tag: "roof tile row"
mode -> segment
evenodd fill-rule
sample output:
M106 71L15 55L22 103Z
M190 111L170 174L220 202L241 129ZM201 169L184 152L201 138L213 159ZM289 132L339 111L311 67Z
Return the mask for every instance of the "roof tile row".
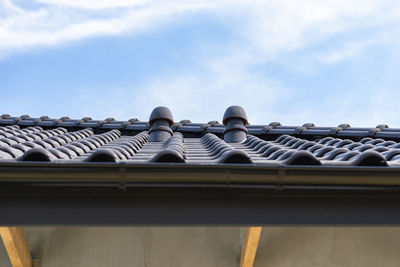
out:
M0 139L0 161L47 161L64 163L73 162L124 162L128 164L147 163L234 164L273 165L325 165L348 166L400 166L400 129L379 125L374 128L354 128L344 124L334 127L317 127L312 124L305 124L301 126L283 126L276 122L266 125L247 125L247 116L242 108L235 106L228 109L224 116L224 126L215 121L207 123L192 123L188 121L173 123L172 113L165 107L157 108L152 113L150 123L140 122L136 119L128 121L117 121L113 119L95 120L86 117L80 120L72 120L66 117L54 121L46 116L32 119L28 116L14 117L6 115L0 116Z
M389 128L386 124L381 124L371 128L356 127L352 127L348 124L341 124L336 127L318 127L311 123L307 123L300 126L283 126L278 122L273 122L266 125L247 125L245 126L249 134L274 136L286 134L290 135L307 136L316 136L359 137L393 138L400 139L400 128ZM75 120L67 117L63 117L59 119L51 119L46 116L38 118L31 118L26 115L18 117L12 117L6 114L0 117L0 125L18 125L23 127L32 126L38 126L46 128L62 127L70 129L81 129L90 127L95 130L103 130L116 129L128 132L131 131L136 133L142 131L149 130L150 127L148 122L143 122L136 119L131 119L127 121L117 121L111 117L104 120L93 120L87 117ZM208 133L223 134L226 129L224 125L215 121L211 121L207 123L192 123L188 120L184 120L174 123L171 127L172 131L177 131L183 134L195 134L200 135Z

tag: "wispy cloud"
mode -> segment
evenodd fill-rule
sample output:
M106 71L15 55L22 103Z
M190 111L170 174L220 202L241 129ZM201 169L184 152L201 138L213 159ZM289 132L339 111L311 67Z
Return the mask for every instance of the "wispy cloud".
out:
M27 7L8 0L3 0L0 5L0 58L22 51L73 42L97 36L133 34L140 31L159 28L168 23L175 22L200 12L212 14L220 19L235 36L234 40L219 47L215 47L197 59L202 71L187 70L185 73L155 77L139 87L133 85L129 90L118 94L119 88L113 88L113 93L97 101L97 116L113 114L126 119L131 113L146 118L152 107L159 104L172 106L178 120L189 117L193 120L203 120L222 113L224 108L231 104L240 104L246 107L252 120L257 123L266 123L272 118L281 117L289 123L308 117L316 118L320 115L308 106L294 101L304 89L285 85L278 79L266 76L254 70L258 67L272 62L278 62L289 53L304 52L302 56L311 57L312 68L317 69L319 65L338 63L343 60L361 55L372 46L399 42L400 6L394 1L368 0L354 0L320 1L316 0L294 1L249 1L175 0L167 1L149 0L143 1L109 0L36 0L36 7ZM341 109L324 117L324 121L333 122L338 116L346 117L346 102ZM130 110L119 109L123 102L127 102L130 97L136 99L137 105ZM285 114L285 109L290 110L290 116ZM326 105L336 105L326 100ZM356 34L360 32L368 32L368 34ZM307 67L298 65L298 69ZM81 110L89 114L90 110ZM105 109L108 114L101 114Z
M87 0L77 1L71 0L73 1L67 0L37 0L38 3L49 5L72 8L79 9L93 10L97 10L113 8L120 8L140 7L145 5L151 1L149 0L117 0L113 1L107 0Z
M398 21L399 10L395 8L395 1L341 1L281 1L247 1L243 0L229 1L223 0L219 1L179 0L166 1L150 0L139 1L133 0L101 0L97 1L91 0L68 1L64 0L36 0L37 8L30 8L19 5L11 0L2 0L0 7L1 12L0 27L0 53L10 53L16 50L59 44L68 41L74 41L100 35L112 35L141 30L170 21L177 20L180 16L202 11L211 12L218 15L222 18L230 18L228 23L232 23L232 29L242 36L248 47L264 55L272 55L278 51L297 49L324 38L328 35L341 31L349 31L356 27L367 27L373 25Z
M0 54L11 53L16 51L39 47L55 45L70 41L75 41L95 36L120 34L130 31L138 31L166 21L174 14L183 12L191 7L187 5L175 6L170 4L164 7L158 3L149 3L143 7L132 4L123 8L123 2L100 1L99 5L92 5L92 1L71 1L71 3L66 3L69 1L48 1L45 5L33 10L29 9L25 9L5 0L3 7L5 14L0 22ZM103 14L103 10L105 7L118 9L113 11ZM94 6L92 10L87 10L89 6ZM98 12L92 11L96 9L95 6L100 10Z

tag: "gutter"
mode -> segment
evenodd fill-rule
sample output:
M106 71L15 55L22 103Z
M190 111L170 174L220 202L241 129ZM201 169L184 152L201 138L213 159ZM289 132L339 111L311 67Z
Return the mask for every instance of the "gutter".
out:
M0 163L0 225L181 225L237 225L244 226L269 225L400 225L400 169L391 167L343 167L321 166L262 166L231 164L208 165L168 164L145 164L101 163L68 164L50 163L4 163Z
M8 163L2 162L0 166L0 183L5 182L19 183L23 182L34 183L38 182L63 183L103 183L136 184L145 183L149 185L154 184L182 184L190 186L195 184L220 185L248 185L261 186L266 185L284 187L288 185L318 185L335 186L339 185L352 186L400 186L400 167L361 167L339 166L294 166L284 165L264 166L249 164L222 164L208 165L180 163L166 164L155 163L137 164L115 163L74 163L12 162Z

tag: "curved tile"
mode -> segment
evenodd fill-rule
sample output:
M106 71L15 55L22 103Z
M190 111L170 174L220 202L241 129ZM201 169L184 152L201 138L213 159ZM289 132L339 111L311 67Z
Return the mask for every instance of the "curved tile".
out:
M322 157L329 152L336 149L334 148L336 147L329 146L325 146L321 148L312 152L316 157Z
M111 149L99 149L91 154L86 160L88 162L115 162L119 161L119 158L115 152Z
M23 154L19 159L21 161L50 161L57 158L54 155L47 150L43 148L32 148Z
M185 161L181 154L181 153L171 149L166 149L157 153L150 161L153 162L175 163L184 163Z
M361 154L361 152L355 151L348 151L350 152L346 152L342 154L337 155L334 159L336 160L334 161L348 161L357 156Z
M352 165L357 166L388 166L387 163L386 159L380 154L374 151L368 151L361 153L362 154L356 156L352 162Z
M284 162L284 164L289 165L321 165L321 163L314 155L309 152L305 151L296 151L287 158Z
M243 151L237 150L231 150L226 152L220 157L219 162L222 163L236 163L240 164L247 163L253 163L248 154Z
M127 124L120 122L109 128L114 130L95 135L93 129L104 132L107 127L103 127L97 122L89 118L80 120L71 120L66 118L59 120L14 117L0 117L0 122L4 125L3 119L15 120L20 121L20 125L0 126L0 161L19 160L80 161L98 161L155 162L182 162L208 164L235 163L313 165L324 164L328 165L355 166L394 166L400 165L400 129L394 128L379 128L381 132L376 132L376 128L358 128L346 126L340 127L318 127L310 125L302 127L276 125L267 129L264 125L250 125L246 127L249 133L244 141L240 143L228 143L212 132L223 134L225 127L219 124L203 124L183 123L174 125L175 132L166 142L158 142L148 143L148 132L135 133L143 129L148 129L147 122L131 122ZM39 126L30 126L36 120L44 123L45 130ZM55 128L56 125L65 125L74 131L69 131L65 128ZM93 128L83 129L84 124ZM124 129L124 136L118 129ZM183 137L183 135L192 135L195 137ZM63 120L66 124L59 124ZM204 132L206 128L212 130ZM136 134L130 136L125 134Z
M336 158L338 156L345 153L349 152L351 151L345 148L338 148L333 150L332 150L324 155L322 158L324 160L332 160Z
M186 150L182 134L178 133L174 133L169 139L164 142L162 147L160 151L152 157L150 161L153 162L185 162L185 156Z
M381 153L385 158L387 161L391 161L395 156L400 155L400 149L390 149Z
M89 138L81 140L84 142L90 142L96 139L96 144L91 143L90 151L83 155L85 161L94 162L94 161L99 162L112 162L110 161L116 162L120 160L127 160L131 158L143 145L149 138L149 135L147 131L142 132L134 136L124 137L120 137L120 134L118 130L113 130L102 135L107 139L102 138L99 136L93 136ZM109 143L104 143L106 139ZM93 146L95 147L93 150Z

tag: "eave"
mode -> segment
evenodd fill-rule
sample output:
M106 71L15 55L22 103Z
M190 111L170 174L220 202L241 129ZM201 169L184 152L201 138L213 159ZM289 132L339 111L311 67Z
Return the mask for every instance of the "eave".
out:
M260 166L235 164L227 165L150 164L130 165L122 163L91 163L67 164L34 162L13 164L3 162L0 166L0 224L8 225L27 224L64 224L163 225L283 225L391 225L400 223L400 172L399 168L365 167L297 166Z

